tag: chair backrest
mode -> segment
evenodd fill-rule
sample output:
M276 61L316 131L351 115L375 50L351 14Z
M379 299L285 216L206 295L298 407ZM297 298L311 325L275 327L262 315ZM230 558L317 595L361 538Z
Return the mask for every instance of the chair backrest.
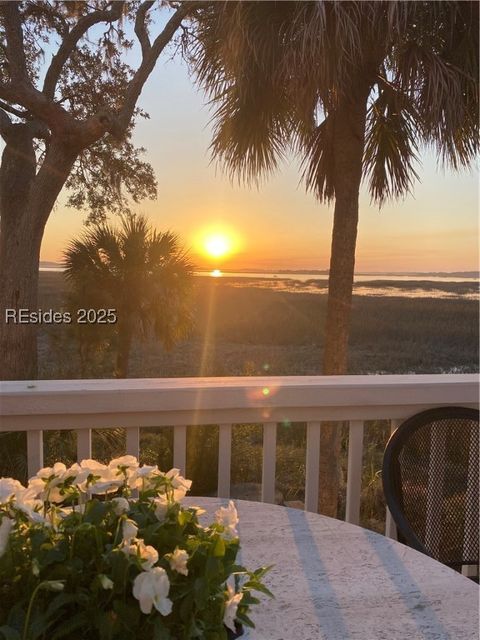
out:
M400 535L408 545L454 568L479 563L479 410L462 407L443 407L422 412L404 421L392 435L385 450L382 475L385 498Z

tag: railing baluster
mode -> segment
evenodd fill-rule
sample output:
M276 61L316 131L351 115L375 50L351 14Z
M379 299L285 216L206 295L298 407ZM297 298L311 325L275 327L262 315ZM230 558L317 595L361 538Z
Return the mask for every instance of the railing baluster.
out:
M363 421L351 421L349 425L348 465L347 472L346 506L345 521L353 524L359 524L360 518L360 506L363 453L363 443L364 425Z
M27 434L27 453L28 475L30 478L37 473L44 466L43 457L43 431L39 430L30 430L26 432Z
M231 466L231 453L232 431L232 424L221 424L219 427L219 446L218 469L218 488L217 493L218 497L226 498L230 496Z
M393 518L387 506L386 509L385 535L385 536L395 540L397 539L397 529ZM401 420L390 420L390 436L394 433L401 423Z
M275 481L276 459L276 435L277 427L276 423L265 423L263 426L263 454L262 477L262 494L261 496L262 502L275 503Z
M306 473L305 496L305 510L314 512L318 512L319 482L320 443L321 422L309 422L307 425L306 450Z
M140 448L140 432L139 427L127 427L126 430L126 453L134 456L139 460Z
M174 429L173 463L173 467L180 469L181 473L186 474L186 453L187 431L187 426L183 425L176 425Z
M90 459L92 456L92 434L91 429L81 429L76 431L77 435L77 458L78 462L84 459Z

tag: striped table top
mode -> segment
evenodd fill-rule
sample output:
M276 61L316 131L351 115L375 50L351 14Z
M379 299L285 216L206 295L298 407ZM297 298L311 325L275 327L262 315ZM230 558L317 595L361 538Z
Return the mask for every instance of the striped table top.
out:
M479 636L479 588L474 582L445 566L414 550L388 538L357 526L316 514L274 505L235 500L240 519L241 563L252 570L265 565L274 565L264 582L275 595L274 601L262 596L262 604L255 607L251 614L257 628L244 635L245 640L477 640ZM211 518L218 507L229 502L221 499L191 497L184 502L201 506L208 511L202 518Z

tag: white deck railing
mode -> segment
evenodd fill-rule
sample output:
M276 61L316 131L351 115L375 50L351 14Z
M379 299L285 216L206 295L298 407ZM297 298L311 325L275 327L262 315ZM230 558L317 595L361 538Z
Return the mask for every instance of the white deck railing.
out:
M187 425L219 424L218 496L228 497L230 493L230 480L232 425L243 423L262 423L264 432L263 449L262 501L275 502L276 437L277 422L307 422L305 509L317 511L321 421L349 421L349 433L346 508L346 520L351 523L359 523L364 420L390 419L393 430L404 419L427 408L452 405L478 407L478 376L471 374L442 374L438 375L386 375L378 376L194 378L9 382L0 383L0 431L27 431L28 472L33 475L43 464L43 430L77 430L77 454L79 459L91 457L91 429L125 427L127 453L139 456L139 427L174 426L174 466L185 471ZM387 517L386 534L393 535L391 519Z

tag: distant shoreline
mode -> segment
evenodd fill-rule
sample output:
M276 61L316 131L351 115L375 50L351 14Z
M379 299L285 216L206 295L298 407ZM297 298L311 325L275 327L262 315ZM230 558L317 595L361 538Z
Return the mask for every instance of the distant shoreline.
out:
M357 275L354 283L353 292L354 297L372 297L431 298L458 299L479 301L479 281L471 278L445 277L438 277L422 278L411 276L385 276L381 277ZM223 272L221 277L212 277L210 272L196 272L195 277L198 285L220 286L232 289L249 289L266 290L288 293L326 296L328 289L328 277L311 274L304 276L297 274L263 274L257 273ZM61 271L53 269L46 269L41 272L41 280L49 283L54 287L65 285Z
M357 271L354 276L367 276L371 277L384 276L390 276L393 278L400 276L413 277L454 277L467 278L476 280L480 279L480 271L429 271L425 272L417 271ZM267 276L275 274L282 275L314 275L329 276L329 270L307 269L221 269L221 273L226 276L230 274L264 274ZM40 263L40 271L64 271L61 263L46 261ZM195 272L202 275L212 273L213 269L199 268Z

